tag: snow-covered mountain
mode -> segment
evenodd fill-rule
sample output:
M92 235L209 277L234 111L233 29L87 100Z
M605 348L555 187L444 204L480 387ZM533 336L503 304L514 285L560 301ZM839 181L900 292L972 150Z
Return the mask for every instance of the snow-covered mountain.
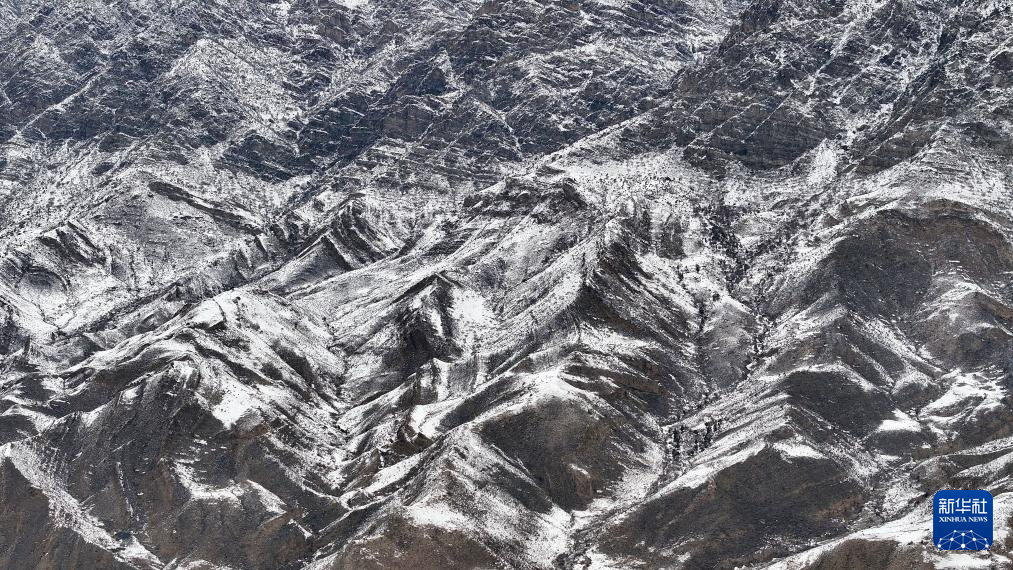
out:
M879 568L1008 567L1013 542L1013 68L1013 2L1006 0L116 0L0 0L0 567L15 569L336 569ZM943 488L989 489L996 498L996 541L987 553L941 554L930 544L931 494Z

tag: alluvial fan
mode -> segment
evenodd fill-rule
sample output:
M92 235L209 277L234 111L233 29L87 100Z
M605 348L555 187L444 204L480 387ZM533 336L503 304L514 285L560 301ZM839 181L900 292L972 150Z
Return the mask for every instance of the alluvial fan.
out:
M329 569L1002 568L1013 561L1013 1L984 0L0 0L0 567L14 569ZM932 541L932 494L941 489L986 489L994 495L995 541L988 550L944 554Z

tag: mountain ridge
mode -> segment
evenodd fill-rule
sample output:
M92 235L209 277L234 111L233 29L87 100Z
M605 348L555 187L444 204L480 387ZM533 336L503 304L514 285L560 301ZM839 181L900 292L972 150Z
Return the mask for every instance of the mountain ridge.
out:
M0 562L9 568L768 568L1008 566L1012 312L1009 142L1009 3L883 0L451 2L434 1L154 3L69 1L0 4L0 207L10 224L0 227L0 505ZM931 494L940 488L984 488L996 495L996 537L988 553L939 554L930 542Z

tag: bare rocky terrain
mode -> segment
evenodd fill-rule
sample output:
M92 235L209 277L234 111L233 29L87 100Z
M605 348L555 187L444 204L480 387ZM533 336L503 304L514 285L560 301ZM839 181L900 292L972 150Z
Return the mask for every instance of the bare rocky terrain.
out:
M1008 0L0 0L0 567L14 569L275 570L301 569L1008 568L1013 544L1013 3ZM995 497L995 543L988 552L942 554L931 545L931 494L945 488L988 489Z

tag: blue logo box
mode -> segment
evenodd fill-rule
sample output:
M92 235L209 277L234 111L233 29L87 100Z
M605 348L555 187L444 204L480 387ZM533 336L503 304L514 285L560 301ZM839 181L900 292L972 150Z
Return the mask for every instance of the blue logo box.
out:
M936 493L933 498L933 542L939 550L987 550L993 543L993 497L988 491L978 490L944 490Z

